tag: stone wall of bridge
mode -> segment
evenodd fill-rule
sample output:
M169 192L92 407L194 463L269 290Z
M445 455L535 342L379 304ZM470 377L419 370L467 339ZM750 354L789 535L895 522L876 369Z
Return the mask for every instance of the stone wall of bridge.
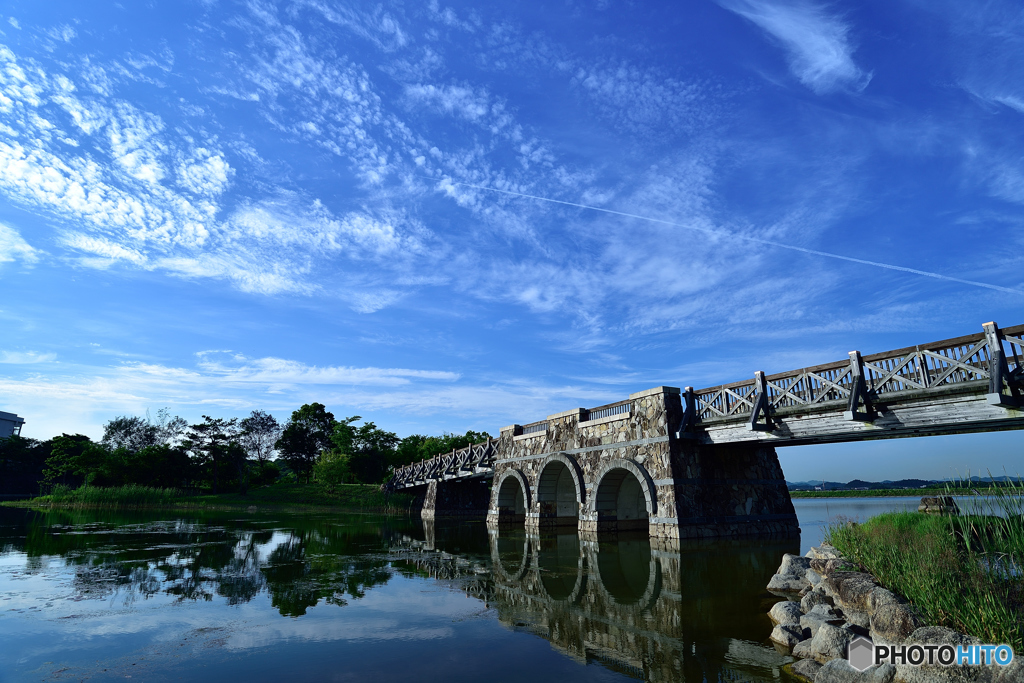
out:
M676 438L673 433L683 417L679 389L659 387L631 395L627 403L611 404L611 409L572 410L547 417L546 423L534 423L532 434L517 425L503 428L495 446L494 472L487 518L491 526L524 523L527 529L576 527L583 535L646 530L651 537L670 541L681 538L754 535L792 535L798 533L796 518L774 448L760 444L717 446ZM597 419L586 419L600 410L614 413Z

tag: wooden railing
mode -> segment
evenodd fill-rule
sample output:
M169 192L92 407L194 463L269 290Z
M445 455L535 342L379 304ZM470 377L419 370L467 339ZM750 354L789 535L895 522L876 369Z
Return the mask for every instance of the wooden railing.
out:
M1024 375L1024 324L1002 330L990 322L981 333L865 356L851 351L850 359L767 376L759 372L751 379L699 390L686 389L685 395L693 414L690 425L750 417L752 426L775 410L801 406L805 407L846 402L848 419L862 419L869 416L871 403L889 399L900 393L939 391L953 386L984 382L989 384L990 401L1007 406L1019 406Z
M493 440L489 440L460 449L455 449L450 453L441 454L433 458L397 468L387 483L383 486L384 490L402 488L427 483L428 481L449 479L476 473L480 470L492 467L494 458Z

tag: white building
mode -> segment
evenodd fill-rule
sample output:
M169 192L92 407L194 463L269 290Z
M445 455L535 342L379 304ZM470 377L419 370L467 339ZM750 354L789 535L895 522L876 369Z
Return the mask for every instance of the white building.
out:
M20 435L24 419L12 413L0 411L0 438L6 438L15 435Z

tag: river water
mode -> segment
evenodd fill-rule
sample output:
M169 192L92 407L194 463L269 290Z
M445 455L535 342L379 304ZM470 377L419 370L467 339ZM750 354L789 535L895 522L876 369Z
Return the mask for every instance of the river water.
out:
M770 646L767 611L776 600L764 588L785 552L802 552L819 543L827 523L868 517L882 511L916 507L918 498L796 499L802 538L689 542L669 551L652 546L644 537L592 543L570 533L529 537L521 530L488 531L481 522L429 523L398 517L329 514L45 512L0 507L0 682L49 680L324 681L372 680L503 681L777 681L788 658Z

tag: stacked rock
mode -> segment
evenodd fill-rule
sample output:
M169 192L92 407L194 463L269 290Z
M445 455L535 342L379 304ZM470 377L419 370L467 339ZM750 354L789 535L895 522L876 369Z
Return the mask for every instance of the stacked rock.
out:
M915 609L899 596L880 586L874 578L843 558L834 547L824 544L810 550L804 558L786 553L778 571L767 586L769 591L787 599L774 605L768 614L775 626L770 637L777 649L801 658L790 667L793 674L816 683L854 683L862 681L876 683L923 683L933 681L991 681L1000 683L1024 679L1024 667L1015 659L1011 667L921 666L883 663L859 672L850 666L846 658L849 644L860 635L880 644L968 644L980 641L947 628L925 626Z

